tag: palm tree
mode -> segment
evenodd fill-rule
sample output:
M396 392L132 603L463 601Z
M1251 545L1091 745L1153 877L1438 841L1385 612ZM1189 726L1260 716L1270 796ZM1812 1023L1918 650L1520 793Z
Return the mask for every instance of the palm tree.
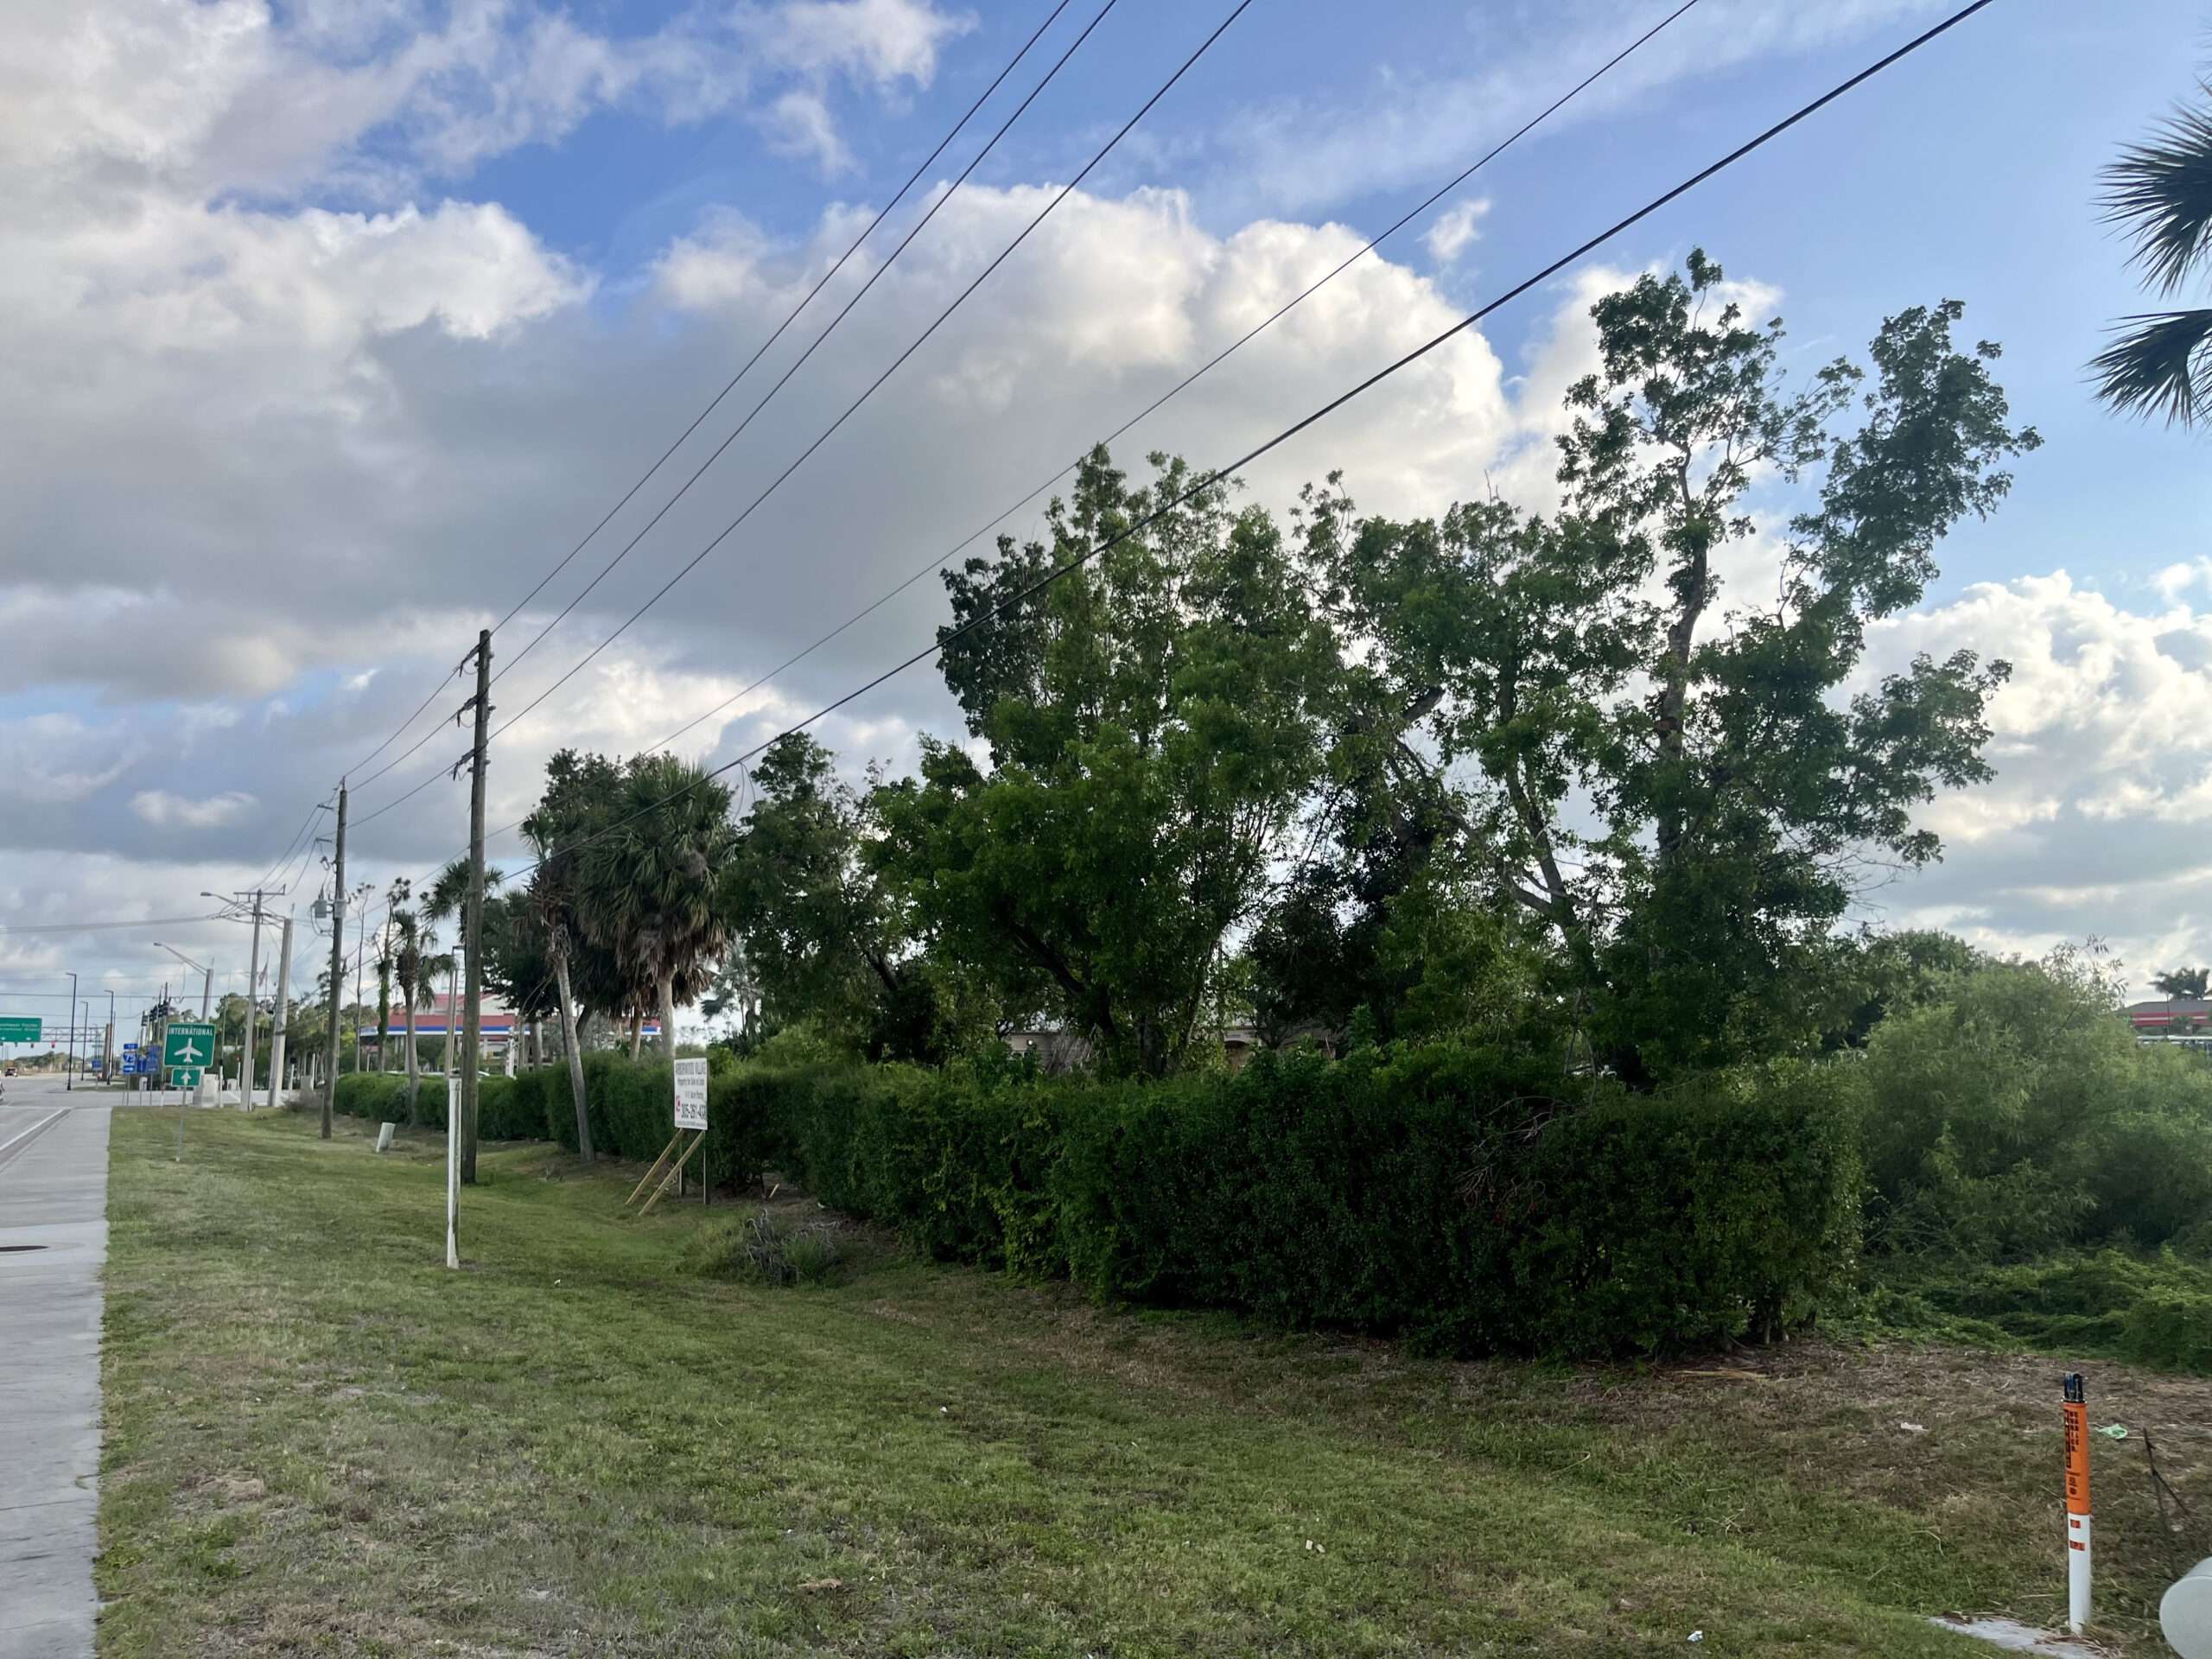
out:
M2208 994L2208 982L2212 982L2212 969L2183 968L2155 976L2152 982L2155 988L2169 998L2203 999Z
M657 1000L664 1051L674 1053L677 989L680 982L688 996L728 941L729 930L717 898L718 877L736 845L736 831L728 817L729 792L700 769L671 755L633 757L623 772L620 814L608 831L582 850L582 914L586 931L618 952L625 967L637 975L637 988Z
M436 951L434 932L411 911L395 911L391 918L394 938L392 972L401 991L405 1014L405 1055L410 1125L420 1126L419 1097L420 1071L416 1034L416 1009L431 1006L432 987L437 976L452 972L452 954Z
M393 964L393 917L397 907L406 906L411 896L411 883L407 877L396 878L386 890L387 911L385 922L380 931L377 963L378 987L378 1018L379 1072L388 1070L388 1044Z
M457 857L440 870L423 901L424 914L431 921L456 920L460 945L448 969L448 990L444 1070L449 1077L459 1073L463 1062L458 1046L457 1017L467 965L473 959L480 960L478 941L470 935L467 912L472 872L467 857ZM474 1185L475 1179L476 1135L472 1114L461 1124L449 1126L449 1133L458 1131L461 1137L461 1160L462 1181ZM504 880L503 871L486 866L483 877L487 888ZM473 1101L474 1081L462 1084L462 1099ZM473 1067L480 1064L480 1056L471 1053L466 1062Z
M2127 146L2106 170L2102 205L2107 220L2124 227L2133 245L2132 257L2157 294L2170 296L2201 264L2212 246L2212 86L2206 86L2204 106L2179 106L2142 143ZM2163 413L2169 422L2192 425L2212 417L2212 307L2158 311L2126 318L2113 343L2092 361L2098 395L2120 410L2139 414Z

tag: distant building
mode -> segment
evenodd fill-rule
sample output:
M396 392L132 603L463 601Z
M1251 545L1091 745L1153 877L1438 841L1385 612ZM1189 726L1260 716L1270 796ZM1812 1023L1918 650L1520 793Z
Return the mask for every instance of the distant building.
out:
M2212 1000L2176 997L2132 1004L2123 1011L2140 1042L2174 1042L2212 1049Z

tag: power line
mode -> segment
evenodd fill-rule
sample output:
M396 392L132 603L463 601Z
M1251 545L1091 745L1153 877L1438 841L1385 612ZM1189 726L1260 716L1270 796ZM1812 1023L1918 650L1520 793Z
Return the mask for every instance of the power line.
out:
M60 933L108 930L146 930L160 927L181 926L223 918L216 915L202 914L194 916L133 921L98 921L22 925L0 921L0 935Z
M935 200L887 257L761 398L685 481L568 605L493 676L494 683L512 669L582 602L750 425L836 330L956 194L1114 8L1118 0L1106 0L1096 14L945 190Z
M1693 8L1700 0L1685 1L1526 123L1269 315L1100 440L1097 443L1109 445L1193 385L1451 193ZM1060 481L1081 463L1078 456L944 553L934 557L860 611L737 692L652 746L647 753L659 750L778 677L955 557Z
M928 327L848 407L733 520L611 633L493 734L494 740L527 715L613 643L743 524L874 395L1002 264L1167 92L1172 90L1253 1L1241 0L1205 40L1052 199Z
M309 810L299 830L296 832L278 858L256 886L264 887L272 884L274 877L279 868L288 864L302 837L308 835L317 813L325 810L324 804L319 803Z
M724 765L709 770L683 787L558 851L563 855L579 849L675 801L809 728L1065 577L1299 435L1692 190L1745 158L1829 105L1989 6L1993 0L1974 0L1575 247L1445 329L1236 459L1200 476L1187 488L1103 541L1066 560L990 609L951 629L941 630L936 640ZM539 867L542 859L523 866L511 874L518 878Z
M515 618L606 526L697 429L841 270L1029 53L1073 0L1059 0L1041 23L866 226L709 403L599 520L493 627L495 633ZM358 772L402 735L436 699L443 687L442 682L396 730L351 770Z

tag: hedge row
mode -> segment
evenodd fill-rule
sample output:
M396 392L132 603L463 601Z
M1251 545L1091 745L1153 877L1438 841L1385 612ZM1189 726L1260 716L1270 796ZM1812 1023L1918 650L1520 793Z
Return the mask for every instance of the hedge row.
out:
M493 1076L479 1080L479 1135L484 1140L541 1140L549 1138L543 1105L530 1078ZM338 1113L381 1122L408 1122L406 1077L403 1074L340 1073L335 1103ZM442 1132L447 1126L447 1082L442 1074L431 1073L423 1076L418 1094L418 1121L421 1126ZM563 1074L562 1103L573 1118Z
M1537 1076L1488 1052L1442 1047L1345 1059L1262 1055L1240 1074L1128 1084L1048 1080L1006 1066L936 1072L889 1067L805 1074L749 1068L741 1102L768 1117L775 1159L827 1203L894 1224L931 1255L1070 1277L1099 1297L1243 1310L1281 1324L1351 1327L1403 1336L1444 1352L1516 1351L1579 1355L1645 1351L1772 1335L1807 1319L1853 1276L1859 1224L1855 1079L1846 1068L1788 1067L1716 1076L1655 1098Z
M1855 1274L1860 1182L1857 1067L1788 1065L1713 1075L1653 1097L1543 1073L1489 1050L1447 1046L1326 1058L1262 1054L1237 1075L1118 1083L1049 1078L1005 1061L932 1071L905 1067L782 1067L713 1055L706 1166L716 1185L750 1180L772 1160L829 1205L894 1225L929 1255L1071 1279L1100 1298L1241 1310L1281 1325L1368 1329L1455 1354L1507 1351L1581 1355L1648 1351L1771 1336L1807 1320ZM601 1052L584 1060L594 1148L635 1162L652 1159L671 1136L669 1065ZM547 1135L574 1149L575 1116L564 1067L485 1082L481 1131L486 1139ZM341 1109L404 1119L404 1078L340 1078ZM422 1098L423 1121L442 1127L444 1091L432 1078Z

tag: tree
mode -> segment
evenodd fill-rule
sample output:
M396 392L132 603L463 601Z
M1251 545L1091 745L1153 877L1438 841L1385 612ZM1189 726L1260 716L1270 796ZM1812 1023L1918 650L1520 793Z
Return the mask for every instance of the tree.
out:
M1158 1075L1179 1065L1203 1023L1225 939L1256 915L1321 760L1323 716L1338 668L1334 639L1313 611L1298 562L1266 513L1230 511L1227 485L1195 482L1183 465L1155 455L1153 485L1132 489L1102 448L1082 462L1071 499L1052 505L1050 546L1001 539L995 556L945 574L956 620L940 633L943 675L989 756L988 771L961 747L925 740L919 781L879 790L883 867L899 879L918 921L957 958L975 964L1007 1008L1046 1006L1115 1070ZM1033 595L1040 575L1119 536L1113 547Z
M810 1019L874 1058L941 1062L962 1045L963 1019L972 1020L974 999L942 963L925 956L910 901L871 854L881 834L877 809L884 796L880 787L862 795L837 776L831 754L804 733L782 737L762 755L751 777L756 792L724 874L721 903L765 1005L779 1022Z
M2174 295L2212 248L2212 86L2201 89L2208 102L2176 108L2144 143L2130 145L2106 169L2101 205L2107 220L2122 227L2133 245L2131 259L2161 297ZM2124 413L2163 414L2169 423L2196 425L2212 413L2212 308L2165 309L2124 319L2112 344L2092 362L2099 397Z
M387 1050L389 1035L394 948L393 918L397 910L408 905L411 898L411 883L407 877L396 878L386 889L386 917L379 931L377 963L378 980L378 1007L377 1025L379 1073L388 1069Z
M2212 969L2183 968L2154 976L2152 983L2160 993L2169 998L2204 999L2208 995L2208 980L2212 978Z
M1339 496L1313 498L1310 536L1341 631L1375 645L1355 676L1336 771L1368 784L1351 822L1421 839L1444 817L1454 846L1485 864L1492 892L1539 920L1562 955L1560 986L1614 1071L1639 1084L1669 1069L1809 1044L1847 1017L1848 944L1834 929L1870 871L1926 864L1941 849L1911 813L1936 790L1985 779L1983 707L2008 670L1961 652L1847 695L1874 622L1915 603L1935 573L1934 546L1961 517L1990 512L2010 486L1999 463L2038 442L2009 426L1990 345L1953 350L1956 303L1914 308L1888 320L1872 345L1872 372L1838 359L1790 396L1777 368L1781 323L1750 326L1700 251L1681 276L1648 276L1595 305L1601 369L1571 389L1559 472L1566 505L1548 521L1493 499L1457 506L1440 521L1356 520ZM1722 609L1722 563L1750 558L1762 537L1772 545L1773 588L1747 605ZM1755 517L1747 497L1756 480L1797 494L1802 510L1781 521Z
M620 778L619 768L608 758L563 749L548 761L545 793L521 828L537 857L527 895L554 976L581 1157L587 1165L594 1160L582 1052L582 1022L578 1014L575 966L579 957L591 960L579 913L579 846L613 823ZM594 963L594 972L612 981L612 966Z
M637 973L656 998L665 1051L675 1052L677 1003L693 1000L712 963L728 938L728 922L717 901L717 887L735 842L728 790L698 768L671 755L640 755L624 766L611 823L581 849L581 915L586 932Z
M460 1006L467 961L480 950L479 942L467 936L467 908L471 880L470 861L458 856L439 870L421 904L426 919L435 922L454 921L459 937L458 950L446 958L448 989L443 1069L450 1075L458 1075L461 1065L480 1065L480 1056L463 1055L460 1046L460 1021L464 1016ZM472 1112L463 1122L448 1128L461 1135L461 1179L470 1185L475 1184L476 1127ZM486 887L495 887L504 880L504 873L493 866L485 869ZM464 1083L461 1096L467 1099L473 1084Z
M416 1010L430 1006L433 983L440 975L452 972L452 955L436 950L434 933L412 910L396 910L391 913L393 976L400 989L404 1010L405 1056L410 1126L420 1126L419 1100L420 1067L416 1035Z

